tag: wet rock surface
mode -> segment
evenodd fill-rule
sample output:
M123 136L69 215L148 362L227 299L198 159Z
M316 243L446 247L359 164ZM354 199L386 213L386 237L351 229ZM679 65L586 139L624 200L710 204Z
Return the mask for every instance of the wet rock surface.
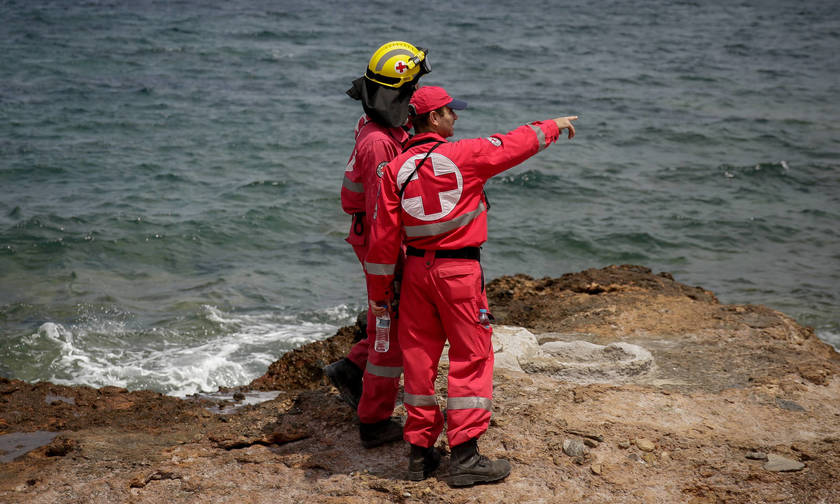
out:
M675 503L840 502L840 355L785 315L761 306L720 305L713 294L638 266L618 266L549 278L503 277L487 284L490 306L500 326L512 326L497 355L493 420L479 444L483 454L510 459L513 473L503 483L454 490L445 483L448 456L431 478L420 482L405 481L407 444L397 443L369 450L360 448L356 416L322 377L320 367L343 356L360 331L358 327L343 328L335 337L285 354L249 387L225 392L225 405L204 397L178 399L146 391L131 392L112 387L97 389L0 379L0 445L6 435L38 437L38 446L16 454L3 447L20 442L16 437L0 448L9 461L0 463L0 503L315 502L652 502ZM576 367L605 368L648 352L650 364L641 371L594 380L557 371ZM256 391L277 391L276 397L263 403L249 404ZM526 364L550 358L553 368ZM438 379L439 394L445 396L446 380Z

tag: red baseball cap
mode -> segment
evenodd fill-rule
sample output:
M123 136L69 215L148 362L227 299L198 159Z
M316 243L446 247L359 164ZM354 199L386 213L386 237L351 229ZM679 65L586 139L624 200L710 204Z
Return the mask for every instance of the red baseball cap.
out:
M464 110L467 106L467 102L451 98L447 92L442 87L432 86L423 86L415 91L410 101L410 108L415 115L421 115L439 108L445 106L455 110Z

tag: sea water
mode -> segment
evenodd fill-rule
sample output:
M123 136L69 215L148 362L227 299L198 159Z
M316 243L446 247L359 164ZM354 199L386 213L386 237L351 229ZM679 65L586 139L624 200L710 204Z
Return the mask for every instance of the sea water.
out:
M773 1L522 3L515 5L434 1L423 4L265 1L3 1L0 9L0 375L34 381L147 388L178 396L248 383L287 350L334 334L366 305L361 267L344 239L350 219L341 212L338 194L361 106L343 94L378 45L397 38L428 48L434 71L423 79L470 103L456 121L456 139L504 132L527 121L578 114L578 134L488 182L490 234L481 256L488 278L522 272L539 278L614 264L642 264L715 292L722 302L765 304L816 328L819 337L840 349L840 58L840 8L832 1Z

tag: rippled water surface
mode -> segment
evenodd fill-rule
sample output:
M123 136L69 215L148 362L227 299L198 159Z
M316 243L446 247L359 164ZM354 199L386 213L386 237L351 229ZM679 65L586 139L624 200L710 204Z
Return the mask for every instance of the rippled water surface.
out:
M54 2L0 1L0 353L0 375L25 379L154 389L178 395L250 382L287 349L333 334L365 305L360 266L344 237L349 222L340 210L338 192L360 107L343 93L362 71L372 50L389 39L404 39L429 48L434 71L424 79L471 103L456 123L456 137L485 136L533 120L577 113L579 134L489 182L490 237L483 254L488 277L519 273L548 277L608 264L634 263L673 273L677 280L713 290L723 302L766 304L815 327L820 337L840 348L840 61L840 11L835 2L611 2L600 0L570 7L520 3L515 11L481 2L434 3L409 18L388 3L220 1Z

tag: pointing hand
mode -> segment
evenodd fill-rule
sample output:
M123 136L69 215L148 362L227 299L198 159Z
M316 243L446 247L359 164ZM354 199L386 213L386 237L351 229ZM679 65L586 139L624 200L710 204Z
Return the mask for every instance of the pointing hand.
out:
M571 121L577 120L579 116L566 116L553 119L559 128L562 136L563 129L568 129L568 138L571 139L575 136L575 129Z

